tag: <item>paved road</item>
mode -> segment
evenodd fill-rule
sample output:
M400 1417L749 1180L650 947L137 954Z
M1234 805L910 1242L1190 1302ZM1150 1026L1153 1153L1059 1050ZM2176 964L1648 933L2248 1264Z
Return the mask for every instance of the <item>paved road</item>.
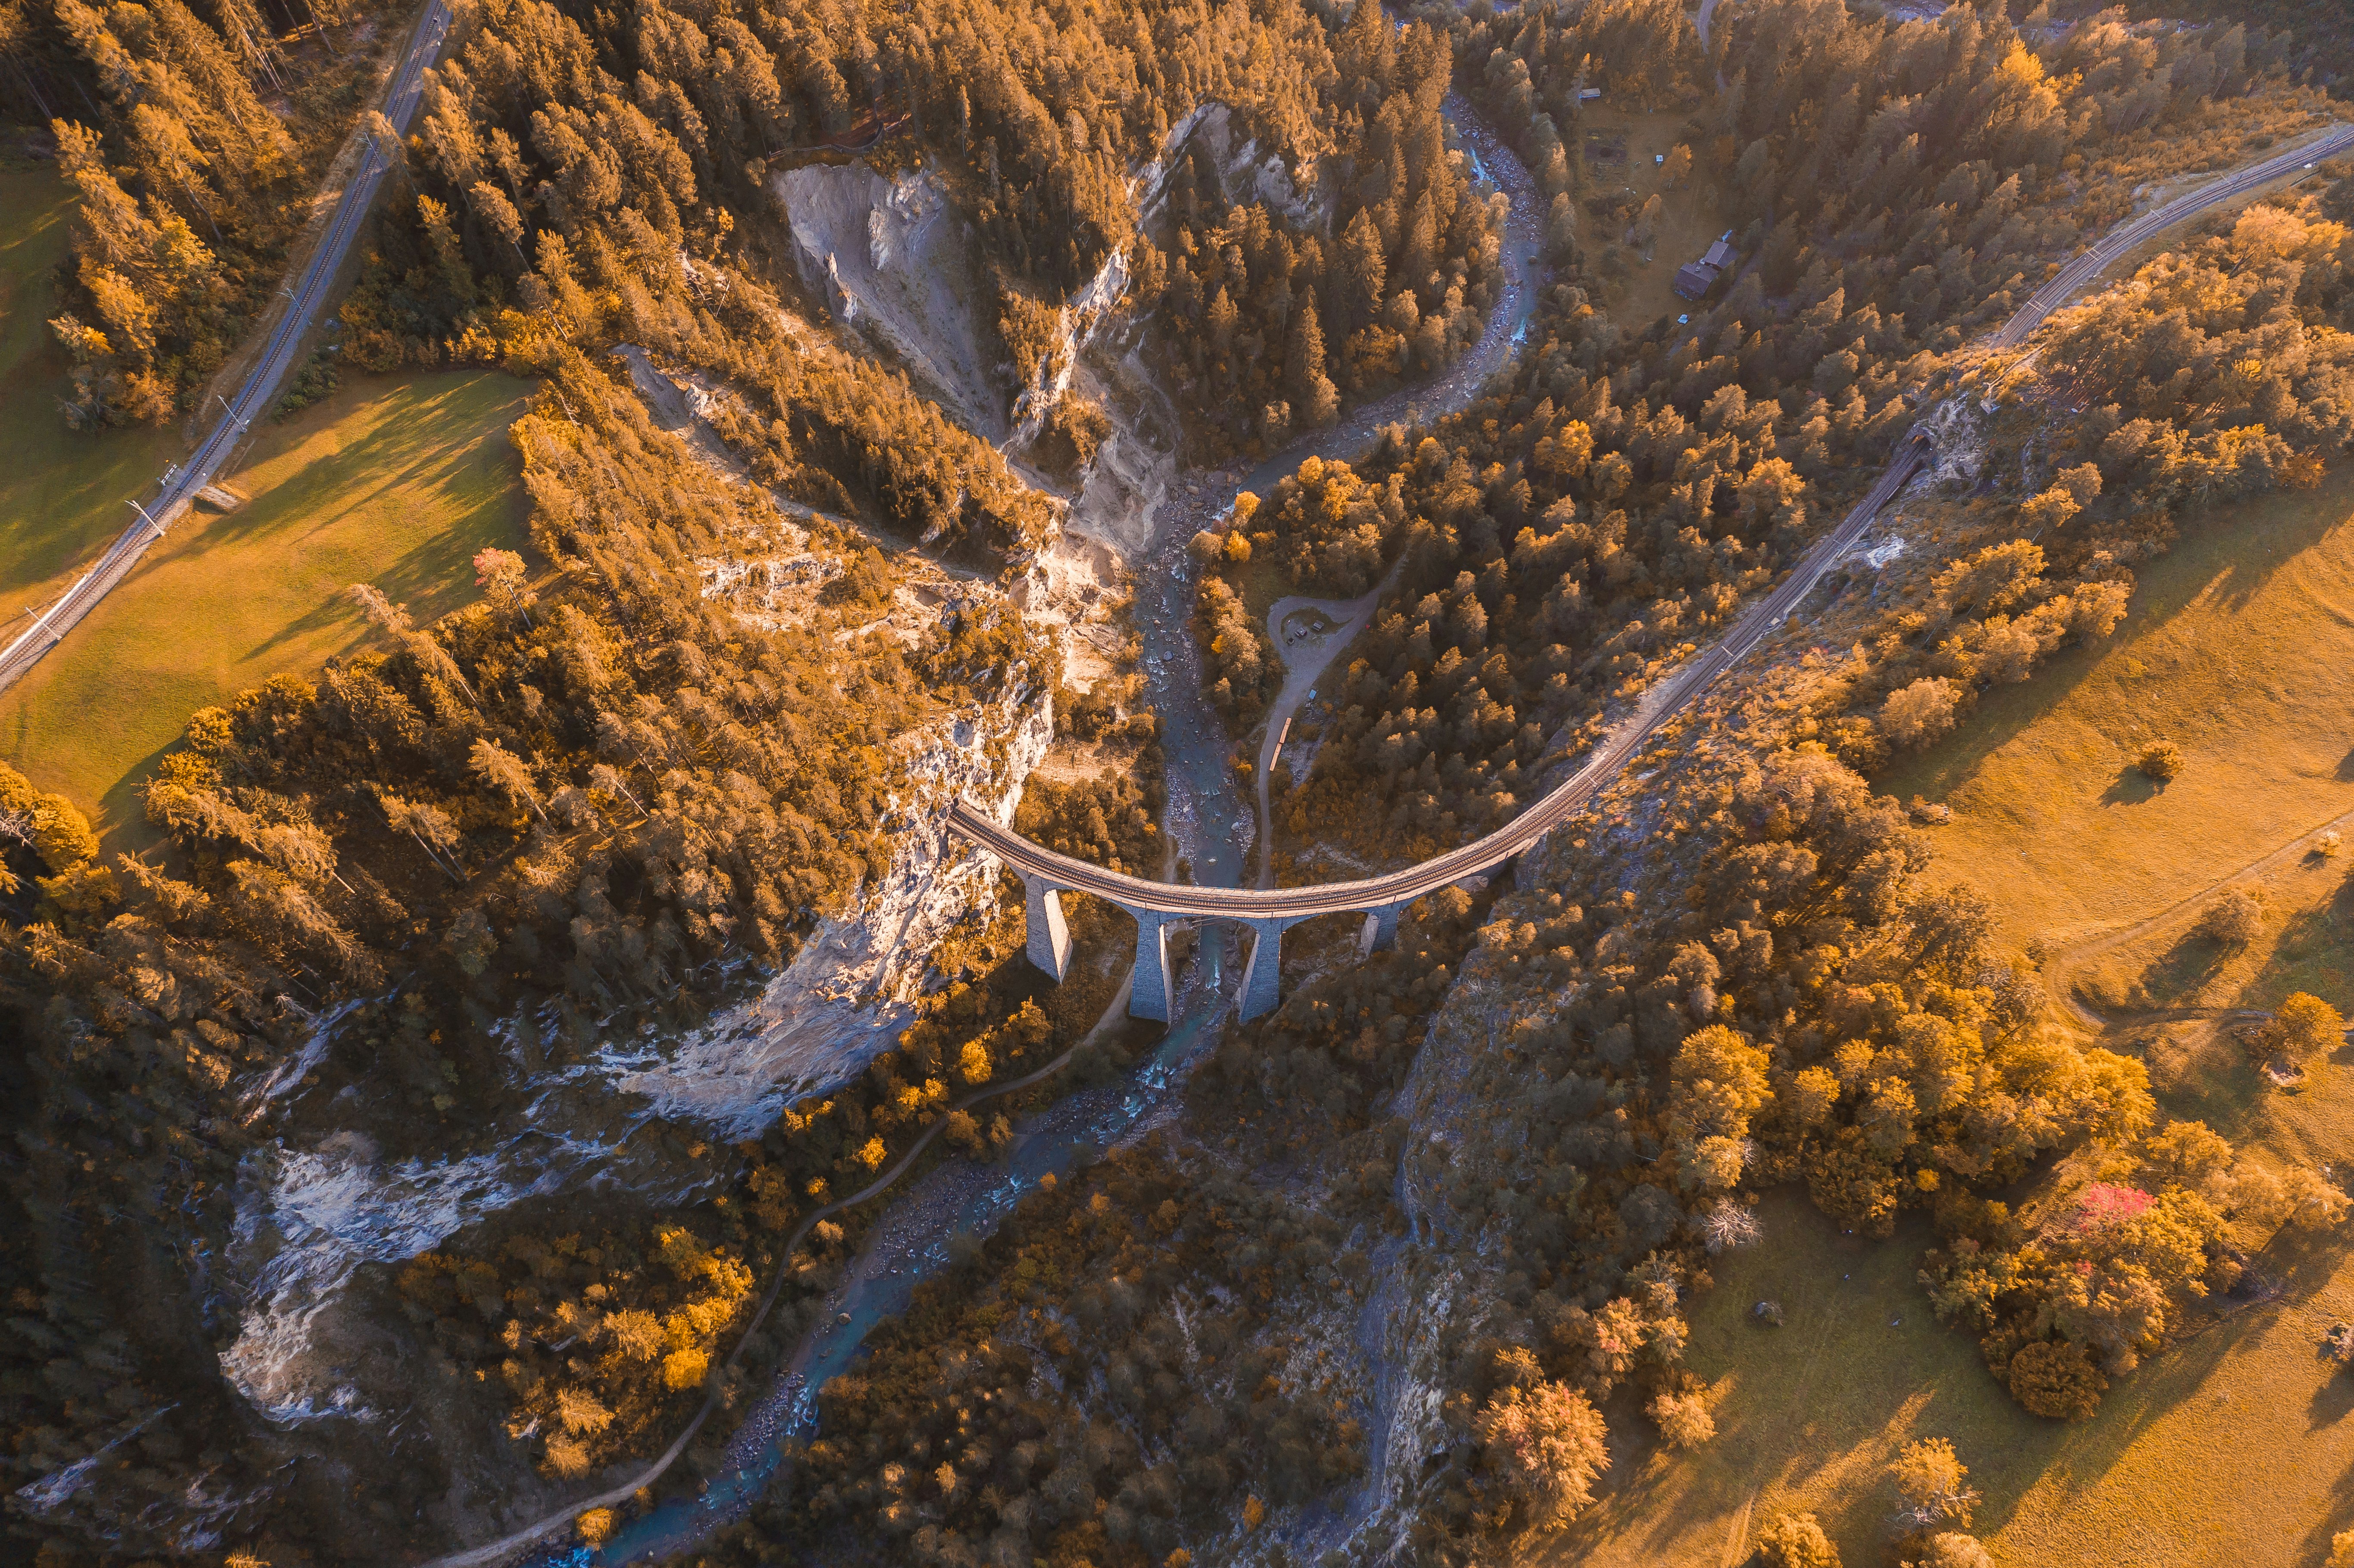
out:
M227 409L186 464L167 473L133 522L90 570L4 650L0 650L0 690L15 683L70 630L136 564L197 491L211 483L253 419L270 408L329 293L391 161L388 154L371 141L339 197L328 228L293 286L290 305L270 333L261 355ZM451 20L445 0L429 0L394 79L383 112L404 135L422 97L423 71L433 62Z
M1289 919L1396 906L1517 856L1558 823L1582 810L1652 736L1788 618L1823 573L1849 551L1882 509L1925 463L1930 447L1916 429L1904 436L1879 482L1830 534L1816 545L1772 593L1743 612L1718 645L1649 693L1635 715L1617 726L1573 776L1494 833L1430 861L1375 878L1291 889L1217 888L1153 883L1113 873L1039 847L960 799L950 810L949 826L1020 873L1061 887L1096 894L1130 909L1229 919ZM1996 347L2016 346L2108 264L2165 229L2354 146L2354 126L2346 126L2221 179L2115 228L2066 266L1991 337Z

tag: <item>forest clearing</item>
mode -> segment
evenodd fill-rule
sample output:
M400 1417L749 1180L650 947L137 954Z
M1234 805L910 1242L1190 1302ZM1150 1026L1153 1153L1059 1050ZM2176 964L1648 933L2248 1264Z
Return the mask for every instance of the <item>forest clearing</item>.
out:
M308 676L324 661L380 644L347 590L354 582L374 582L420 618L438 618L480 597L471 558L482 548L515 549L525 544L520 466L505 431L525 408L531 384L493 369L347 376L340 389L282 421L261 426L228 483L250 498L231 513L192 508L68 641L0 697L0 747L41 788L64 791L87 811L110 846L134 847L153 840L136 789L185 728L187 715L280 675ZM78 443L120 438L68 435Z
M2338 675L2354 658L2354 468L2338 467L2320 486L2225 503L2187 515L2172 546L2140 571L2126 619L2111 640L2062 652L2034 682L1991 689L1974 715L1935 745L1894 763L1875 782L1891 796L1947 804L1955 820L1929 836L1942 874L1967 881L1993 899L2007 939L2020 946L2039 938L2055 947L2142 918L2354 807L2354 692ZM2186 758L2177 777L2160 783L2134 766L2144 746L2170 739Z
M1726 173L1719 163L1697 161L1702 149L1691 146L1687 115L1614 106L1605 102L1590 107L1581 117L1592 193L1585 199L1586 210L1596 215L1602 297L1615 314L1630 323L1649 324L1662 317L1689 313L1693 302L1676 296L1673 286L1678 268L1699 258L1734 221L1735 207L1721 186ZM1730 276L1718 283L1720 291L1733 286ZM1755 256L1744 256L1739 266L1755 262ZM1677 160L1673 170L1660 159Z

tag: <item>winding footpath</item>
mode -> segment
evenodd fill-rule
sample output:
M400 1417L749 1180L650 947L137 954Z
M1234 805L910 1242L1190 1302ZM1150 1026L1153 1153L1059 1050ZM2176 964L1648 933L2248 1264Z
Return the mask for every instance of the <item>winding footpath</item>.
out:
M1399 576L1402 564L1394 564L1381 582L1364 595L1346 602L1294 596L1279 599L1268 609L1267 626L1287 672L1284 682L1264 721L1265 733L1257 758L1256 783L1261 859L1257 886L1265 889L1273 886L1274 826L1271 812L1269 777L1292 721L1328 666L1355 641ZM1303 634L1296 644L1285 637L1284 623L1292 614L1304 610L1319 613L1333 623L1322 633Z
M133 503L139 514L90 568L0 652L0 691L16 682L130 572L198 492L212 483L255 418L269 409L323 307L393 158L370 134L366 119L351 134L365 143L357 166L339 195L328 228L291 288L280 291L289 297L253 367L186 465L169 469L152 501ZM440 51L452 17L446 0L428 0L392 81L382 112L404 136L419 106L426 71Z
M2203 906L2234 886L2253 884L2316 853L2314 844L2319 834L2331 830L2354 831L2354 810L2348 810L2298 832L2288 841L2137 920L2087 938L2063 949L2043 967L2044 982L2052 998L2081 1023L2094 1030L2153 1022L2203 1019L2268 1019L2272 1013L2262 1009L2200 1006L2143 1010L2128 1013L2104 1014L2090 1007L2076 991L2074 975L2088 961L2138 941L2176 922L2195 906Z

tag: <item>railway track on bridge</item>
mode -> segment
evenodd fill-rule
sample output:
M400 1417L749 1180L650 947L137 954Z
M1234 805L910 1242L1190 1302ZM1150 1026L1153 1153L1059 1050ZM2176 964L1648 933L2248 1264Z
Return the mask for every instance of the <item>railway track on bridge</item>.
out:
M1277 1000L1275 965L1282 928L1320 916L1363 912L1366 950L1388 941L1399 913L1416 899L1516 857L1589 804L1649 740L1787 620L1823 575L1850 550L1885 506L1927 463L1931 444L1916 427L1903 437L1881 479L1830 533L1814 545L1772 592L1743 611L1719 642L1649 693L1634 715L1615 727L1571 776L1497 831L1456 850L1378 877L1297 888L1212 887L1151 882L1104 869L1037 845L964 799L950 806L949 826L1022 876L1028 887L1029 949L1033 961L1059 980L1068 960L1068 944L1058 900L1062 891L1083 891L1119 905L1139 922L1139 954L1132 1012L1167 1021L1172 999L1164 929L1172 921L1206 918L1248 924L1258 935L1243 986L1245 1018L1270 1011ZM2109 265L2163 231L2354 147L2354 126L2343 126L2118 225L2061 269L1988 340L1993 350L2015 348Z
M1825 569L1853 546L1880 511L1925 461L1925 440L1911 436L1904 450L1871 492L1772 593L1750 607L1714 647L1665 681L1634 718L1617 726L1571 777L1495 832L1473 842L1404 869L1368 879L1287 889L1227 888L1151 882L1113 872L1038 846L962 799L951 807L951 824L963 835L1002 858L1021 874L1043 878L1066 890L1086 891L1131 908L1172 916L1299 919L1403 905L1522 853L1563 821L1582 810L1649 738L1790 615Z

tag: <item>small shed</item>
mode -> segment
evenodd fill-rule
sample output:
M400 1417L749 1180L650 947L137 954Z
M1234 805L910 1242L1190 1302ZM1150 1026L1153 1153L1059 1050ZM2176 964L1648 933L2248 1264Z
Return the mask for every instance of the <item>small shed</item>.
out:
M1689 300L1699 301L1707 295L1725 270L1736 264L1738 256L1732 244L1732 232L1728 232L1712 246L1702 258L1680 269L1673 284L1674 292Z

